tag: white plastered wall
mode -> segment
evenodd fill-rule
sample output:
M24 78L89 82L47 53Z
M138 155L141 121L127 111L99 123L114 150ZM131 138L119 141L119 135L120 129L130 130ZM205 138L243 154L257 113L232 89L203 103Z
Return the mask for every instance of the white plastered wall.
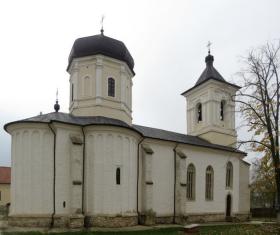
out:
M91 215L136 215L136 206L137 166L137 148L139 139L139 135L134 132L123 128L104 126L92 126L85 128L86 140L85 179L85 184L86 190L85 194L86 214ZM116 185L116 170L119 166L121 170L121 181L120 185Z
M199 136L213 143L228 146L235 146L236 142L235 119L235 105L232 100L232 96L236 93L237 88L224 83L213 80L210 80L195 88L184 95L186 97L187 105L187 133L191 135ZM197 106L200 102L202 105L202 121L197 122ZM221 101L225 101L224 112L224 120L220 120L220 105Z
M80 158L82 157L82 147L81 145L79 151L76 151L77 146L73 145L71 141L71 136L76 136L83 139L81 127L77 126L57 123L53 123L53 127L56 133L56 176L55 187L56 201L55 199L56 207L56 214L60 215L71 214L75 213L79 208L81 212L82 201L81 194L81 188L77 194L75 189L76 187L73 183L74 177L78 174L78 178L81 182L82 172L81 166L83 161ZM76 169L74 169L72 160L74 159L73 153L81 160L77 161ZM83 186L79 185L79 189ZM75 172L77 169L80 172Z
M249 169L250 165L248 163L241 161L240 162L240 181L239 190L240 196L239 194L240 199L239 204L239 212L241 213L245 213L249 211L250 211L250 197L249 178Z
M12 137L12 154L11 183L11 204L10 215L51 215L53 208L52 203L53 195L52 197L53 167L53 135L46 124L34 124L23 123L19 124L15 124L8 127L8 131Z
M181 211L178 204L176 208L176 214L195 214L218 213L225 213L226 207L226 196L231 193L232 199L232 213L249 212L248 208L241 209L240 205L248 204L249 198L241 193L239 184L240 176L245 177L250 174L246 167L241 173L240 168L241 156L239 154L207 148L191 146L192 145L179 144L177 147L188 157L183 161L186 165L183 167L187 168L188 164L193 163L196 169L196 175L195 200L191 201L185 200L185 205L183 211ZM152 192L149 197L152 197L152 204L151 209L159 216L172 216L174 211L174 154L173 150L177 144L172 142L146 139L142 144L148 144L154 152L151 156L152 160L152 175L151 180L153 184L148 186L152 188ZM145 172L146 168L141 165L146 164L143 160L144 155L142 153L140 160L140 194L139 207L141 212L145 212L147 203L145 200L151 200L150 198L145 197L144 193L146 188L145 181ZM214 168L214 197L212 201L205 201L205 177L206 169L209 164ZM226 188L226 166L229 160L233 165L233 188ZM183 187L177 182L177 187L182 187L184 192L180 191L180 197L183 193L186 198L186 187ZM177 168L177 180L179 179L180 169ZM182 200L177 200L179 195L176 195L176 203L180 203ZM183 184L187 181L181 179L181 180ZM176 159L179 160L178 154Z
M195 200L192 201L188 200L186 202L186 214L209 213L225 213L226 207L226 196L230 193L232 197L232 212L236 214L239 210L239 176L240 172L239 165L240 160L238 155L230 152L222 151L212 150L208 148L202 148L189 146L189 147L184 148L184 151L188 157L187 157L186 161L187 167L190 163L194 164L196 171L196 179L195 196ZM206 169L210 164L213 168L214 172L214 181L213 200L209 201L205 200L205 179ZM233 185L232 189L226 189L226 166L228 161L232 162L233 168Z
M145 211L151 209L155 212L157 216L172 216L174 208L174 154L173 149L175 146L175 144L169 142L163 141L158 141L147 139L142 143L148 145L153 150L153 154L145 156L151 158L151 161L149 162L150 166L142 166L148 163L144 160L143 162L143 157L145 157L142 152L140 164L140 202L139 207L141 212L145 213ZM145 172L147 169L151 169L151 175L148 180L154 184L150 185L145 181ZM143 190L147 191L148 188L149 192L149 196L143 195ZM151 208L146 208L148 204ZM151 202L150 206L149 200Z
M118 119L130 124L131 124L132 120L131 114L132 110L132 79L133 75L126 63L118 60L101 55L96 55L94 56L90 56L79 58L75 58L72 62L69 70L70 76L70 113L79 116L103 116ZM115 80L115 97L108 96L108 78L111 77ZM71 98L72 96L72 84L74 84L73 97L73 102Z

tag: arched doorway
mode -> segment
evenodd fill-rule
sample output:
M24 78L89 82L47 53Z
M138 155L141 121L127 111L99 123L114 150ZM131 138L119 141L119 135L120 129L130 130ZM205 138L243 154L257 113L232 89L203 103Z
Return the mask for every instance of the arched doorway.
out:
M232 199L230 194L228 194L226 198L226 219L227 221L231 221L231 209Z

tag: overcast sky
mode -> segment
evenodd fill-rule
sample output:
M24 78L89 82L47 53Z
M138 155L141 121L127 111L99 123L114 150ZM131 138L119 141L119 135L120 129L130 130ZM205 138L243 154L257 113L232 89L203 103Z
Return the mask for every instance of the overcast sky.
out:
M124 42L135 60L135 73L133 91L133 123L184 133L186 132L186 113L185 100L180 94L194 84L205 67L204 58L207 53L206 45L209 40L213 43L211 51L215 58L214 65L225 79L232 82L236 80L235 74L240 68L240 56L245 55L249 49L280 38L280 0L274 0L189 0L156 1L148 0L134 1L110 0L94 1L79 0L15 1L0 1L0 28L1 32L0 43L0 127L0 165L10 165L10 137L3 129L3 125L8 122L37 115L41 111L45 113L52 112L57 88L59 89L59 100L62 112L68 112L69 96L69 76L66 71L67 61L73 42L77 38L100 33L100 16L105 15L104 25L105 35L115 38ZM241 129L237 132L243 136L245 131Z

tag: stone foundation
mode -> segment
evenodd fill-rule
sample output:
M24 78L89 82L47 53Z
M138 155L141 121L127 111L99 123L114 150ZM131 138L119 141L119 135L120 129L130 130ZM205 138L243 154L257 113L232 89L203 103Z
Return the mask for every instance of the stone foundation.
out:
M120 227L129 227L134 226L138 224L138 220L137 216L133 215L135 216L86 216L85 221L85 227L105 227L109 228Z
M248 213L237 213L228 218L224 213L203 213L201 214L189 214L182 216L178 216L178 218L176 218L176 223L184 224L185 223L197 223L214 222L229 221L229 218L231 222L240 222L249 221L250 219L250 214Z
M233 215L232 218L233 222L239 222L250 221L251 217L251 214L249 213L237 213Z
M204 213L200 214L187 214L186 217L186 222L189 223L199 223L212 222L225 221L225 214L223 213Z
M25 216L9 216L8 219L8 225L12 227L50 227L51 225L51 215L47 216L49 215L44 216L40 215L34 216L27 215Z
M52 216L50 215L22 215L18 216L9 216L8 219L8 225L12 227L52 227ZM64 227L73 228L83 228L84 226L84 216L82 215L64 216L66 215L55 215L53 218L53 227L58 228Z
M95 227L105 227L109 228L120 227L129 227L134 226L138 224L138 218L136 215L112 216L85 216L78 214L80 215L73 215L69 216L63 215L55 215L53 219L53 227L60 228L72 228ZM52 219L51 215L24 215L17 216L13 215L8 217L8 225L12 227L51 227L52 223ZM177 224L198 223L213 222L226 221L226 217L224 213L203 213L201 214L193 214L179 215L175 217L175 221ZM161 224L173 224L173 216L153 216L149 214L141 214L139 220L140 218L140 224L148 225ZM250 220L250 213L237 213L230 216L230 221L235 222L241 222Z
M159 216L155 218L155 220L156 224L172 224L173 222L173 216Z

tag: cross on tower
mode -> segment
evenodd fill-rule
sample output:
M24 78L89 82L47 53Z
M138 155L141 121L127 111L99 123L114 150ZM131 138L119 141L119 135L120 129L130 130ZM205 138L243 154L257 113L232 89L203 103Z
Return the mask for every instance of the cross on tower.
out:
M101 22L101 33L103 36L104 31L103 26L104 19L105 17L106 16L102 15L101 20L100 24Z
M58 89L57 87L56 95L56 99L58 102Z
M210 54L210 48L212 44L209 40L207 45L208 51L209 56Z

